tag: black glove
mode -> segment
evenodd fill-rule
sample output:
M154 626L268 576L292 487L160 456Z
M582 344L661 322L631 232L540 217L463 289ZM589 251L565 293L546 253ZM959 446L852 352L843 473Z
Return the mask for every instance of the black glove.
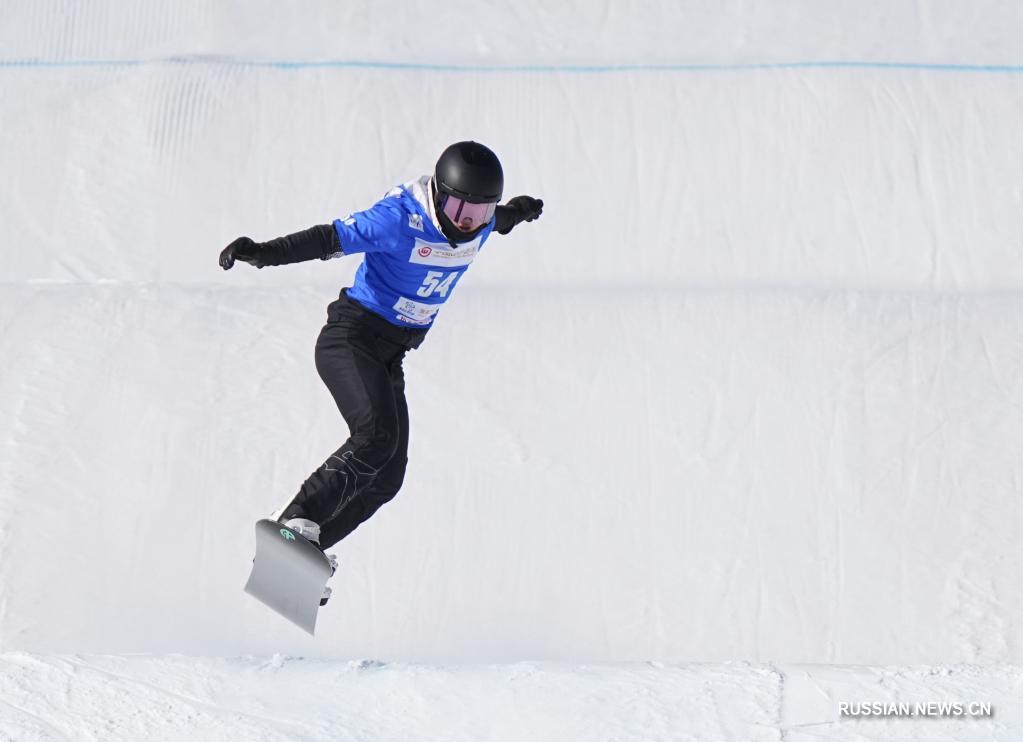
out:
M258 243L247 237L240 237L228 245L220 254L219 263L224 270L228 270L232 268L236 260L239 260L250 264L258 268L264 267L260 264L259 257L260 248Z
M230 269L237 259L259 268L281 265L316 259L325 260L342 255L339 238L332 224L324 224L258 244L247 237L240 237L223 250L220 256L220 265L226 270Z
M508 201L507 206L516 210L518 217L518 221L523 221L530 222L541 216L543 208L543 200L525 196L517 196Z
M509 200L506 205L498 206L496 210L496 231L501 234L508 234L516 224L522 221L530 222L538 218L542 213L544 201L527 196L518 196Z

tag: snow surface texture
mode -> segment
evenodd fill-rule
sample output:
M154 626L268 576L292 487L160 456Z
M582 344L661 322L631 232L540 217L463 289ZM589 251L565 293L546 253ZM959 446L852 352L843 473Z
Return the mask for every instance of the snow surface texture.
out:
M316 660L275 655L269 658L123 657L10 653L0 657L0 736L27 742L59 739L122 742L177 740L212 742L234 739L256 742L287 741L372 742L384 740L465 742L599 740L622 742L691 742L711 740L814 742L829 740L904 742L923 739L933 742L998 742L1016 740L1023 720L1019 705L1020 674L1004 669L898 669L731 664L721 665L520 663L453 667ZM838 719L838 703L854 699L863 703L904 701L969 703L982 698L996 709L994 717ZM55 687L68 689L61 697L52 693Z
M0 739L415 739L404 713L426 724L425 739L1020 739L1022 672L998 665L1022 662L1023 524L1023 137L1023 16L1016 2L721 2L559 3L383 5L197 1L120 3L6 2L0 16L0 359ZM366 208L390 186L428 171L443 145L470 136L493 146L505 161L508 191L544 197L543 220L492 240L406 369L413 424L409 473L402 494L337 549L343 566L313 641L243 595L255 521L281 504L347 433L311 362L325 306L354 273L356 259L222 273L215 255L239 233L265 239ZM837 700L992 701L997 717L982 721L835 721ZM644 661L869 664L890 669L733 665L579 665ZM134 653L278 657L268 661L101 656ZM454 667L329 663L362 657L394 662L520 664ZM311 722L295 706L316 694ZM513 725L535 713L543 732ZM953 670L892 666L973 663Z
M255 518L269 513L345 436L345 427L312 367L312 346L323 316L324 291L146 286L21 286L4 291L1 398L16 400L9 445L14 497L6 498L0 573L4 587L3 648L34 651L227 653L288 651L424 660L775 658L806 662L996 662L1016 659L1021 561L1015 500L1023 425L1018 410L1023 301L1019 296L619 289L614 311L604 290L531 292L463 287L406 368L414 425L409 476L399 497L337 549L344 567L314 642L292 629L239 591L249 568Z

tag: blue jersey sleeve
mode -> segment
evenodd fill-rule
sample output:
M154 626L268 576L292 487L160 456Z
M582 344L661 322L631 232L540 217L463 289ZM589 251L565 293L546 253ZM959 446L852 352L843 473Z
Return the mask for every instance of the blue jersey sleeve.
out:
M339 237L342 254L349 255L359 253L390 251L396 248L402 235L402 226L408 219L397 198L385 197L369 209L355 213L344 219L334 220L333 225Z

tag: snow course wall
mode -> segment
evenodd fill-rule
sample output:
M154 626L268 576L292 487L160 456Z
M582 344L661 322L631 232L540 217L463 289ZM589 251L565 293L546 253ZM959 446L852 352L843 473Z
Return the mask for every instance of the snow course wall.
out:
M581 660L730 660L882 664L1022 661L1023 535L1023 137L1023 13L1011 2L719 3L568 3L343 5L327 2L191 3L8 2L0 13L0 401L0 651L266 653L440 661ZM413 428L408 479L399 497L337 548L343 565L316 640L308 640L243 594L255 519L270 513L347 435L311 360L325 306L352 277L358 259L222 273L216 253L239 233L262 240L363 209L393 185L428 171L443 146L462 137L488 142L505 161L507 193L543 196L545 217L490 242L406 369Z

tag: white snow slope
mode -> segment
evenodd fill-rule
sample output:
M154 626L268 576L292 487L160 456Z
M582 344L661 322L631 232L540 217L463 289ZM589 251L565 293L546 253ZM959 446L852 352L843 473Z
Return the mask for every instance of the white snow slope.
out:
M0 739L124 742L177 740L267 742L376 742L381 739L408 742L562 742L572 740L619 742L738 740L745 742L818 742L822 740L905 742L992 742L1018 740L1023 723L1019 672L1005 669L865 668L727 664L723 665L642 663L594 664L519 662L510 664L448 666L389 664L370 661L329 661L285 656L232 658L48 655L12 653L0 657ZM841 701L893 702L930 703L991 704L992 714L939 717L837 718Z
M572 2L339 4L328 2L16 2L0 12L0 737L14 739L691 739L1021 739L1023 473L1023 13L1015 2L649 2ZM220 248L239 234L266 239L364 209L391 186L428 171L442 146L463 137L488 142L504 160L508 195L531 192L547 202L543 219L492 239L406 368L413 427L409 471L401 495L336 549L343 565L315 640L302 635L241 593L252 549L252 522L280 505L348 433L311 361L325 306L352 277L357 259L223 273L215 263ZM877 698L994 702L993 719L837 721L837 702Z

